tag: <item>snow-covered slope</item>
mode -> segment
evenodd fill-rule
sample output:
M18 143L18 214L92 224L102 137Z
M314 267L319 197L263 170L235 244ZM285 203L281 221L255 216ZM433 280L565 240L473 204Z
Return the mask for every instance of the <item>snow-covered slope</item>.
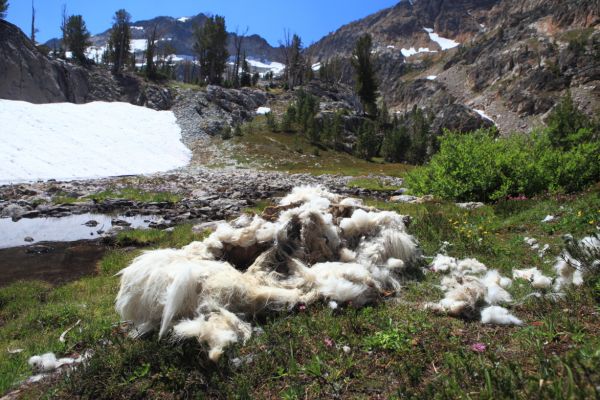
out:
M181 132L171 111L157 111L124 103L111 103L97 102L80 105L61 103L38 105L20 101L0 100L0 120L2 124L0 131L0 184L12 183L42 179L58 179L62 180L134 174L141 174L165 171L186 165L191 157L191 151L181 143Z

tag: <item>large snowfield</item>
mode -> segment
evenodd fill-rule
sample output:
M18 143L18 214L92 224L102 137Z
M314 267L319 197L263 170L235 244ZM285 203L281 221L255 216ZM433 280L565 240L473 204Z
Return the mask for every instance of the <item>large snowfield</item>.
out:
M81 105L66 103L44 104L38 105L20 101L0 100L0 180L0 184L52 179L65 180L162 172L185 166L191 158L191 152L181 141L181 131L172 112L168 111L157 111L124 103L95 102Z

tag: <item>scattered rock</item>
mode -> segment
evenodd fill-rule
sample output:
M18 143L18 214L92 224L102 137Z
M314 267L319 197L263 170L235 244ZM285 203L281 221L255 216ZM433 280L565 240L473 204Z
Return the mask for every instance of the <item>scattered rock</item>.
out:
M456 204L459 208L468 210L472 210L483 207L484 205L484 203L478 202L469 202L465 203L456 203Z
M1 217L6 218L19 218L24 214L26 213L26 210L22 207L16 204L10 204L4 208L1 213Z
M399 196L394 196L390 198L391 203L392 202L403 203L414 203L419 199L415 196L405 195L397 195Z
M124 220L114 219L111 222L112 226L115 227L130 227L131 225L132 224Z
M28 236L24 238L24 241L30 243L34 242L35 240L35 239L29 236Z

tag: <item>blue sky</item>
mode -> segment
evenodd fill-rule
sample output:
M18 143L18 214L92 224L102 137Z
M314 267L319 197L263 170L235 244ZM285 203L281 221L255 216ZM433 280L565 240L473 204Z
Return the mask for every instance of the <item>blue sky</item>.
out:
M60 35L61 6L66 3L68 14L82 14L92 34L100 33L110 27L113 14L117 9L124 8L131 13L133 21L148 19L161 15L178 17L195 15L202 12L222 15L226 17L228 30L235 31L236 26L243 30L248 26L250 34L257 33L267 39L272 45L276 45L283 36L283 30L287 28L299 34L307 45L345 24L387 7L395 5L399 0L261 0L257 1L239 0L116 0L36 0L36 24L39 30L37 38L41 43ZM29 35L31 20L31 0L9 0L8 20L17 25Z

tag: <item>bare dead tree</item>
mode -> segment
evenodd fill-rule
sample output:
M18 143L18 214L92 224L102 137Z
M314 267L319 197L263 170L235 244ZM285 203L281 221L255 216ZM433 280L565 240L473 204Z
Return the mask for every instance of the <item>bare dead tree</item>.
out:
M283 42L279 41L280 46L285 64L284 78L286 82L290 82L291 70L291 58L292 36L290 30L286 28L284 31Z
M233 77L232 81L235 88L240 86L239 71L241 63L241 56L242 52L243 42L250 28L246 27L245 31L240 35L237 28L236 29L234 40L234 45L236 53L235 55L235 59L233 71Z
M39 32L38 29L36 29L35 25L36 11L34 3L34 0L32 0L32 9L31 28L31 39L34 44L36 43L36 33Z

